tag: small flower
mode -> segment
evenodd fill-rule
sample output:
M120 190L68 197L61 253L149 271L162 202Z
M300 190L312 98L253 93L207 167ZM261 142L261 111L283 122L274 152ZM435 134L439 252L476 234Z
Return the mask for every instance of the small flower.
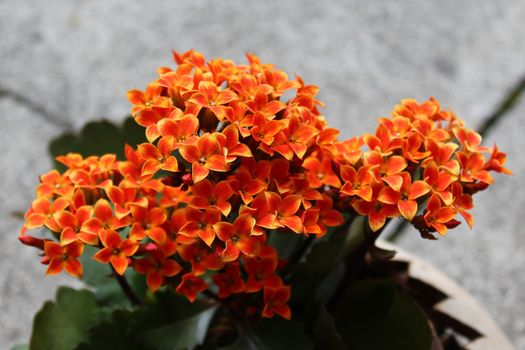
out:
M202 292L208 288L208 284L202 279L197 277L190 272L182 276L182 280L176 289L177 292L186 296L190 302L194 302L196 298L198 293Z
M274 314L278 314L285 319L289 320L291 317L291 311L290 307L286 304L290 298L291 293L290 286L278 285L276 286L265 286L263 295L264 301L264 307L262 312L262 316L267 318L271 318Z
M132 256L137 250L139 246L136 241L129 239L122 239L118 233L112 230L103 230L100 235L100 239L104 247L92 257L102 263L110 263L118 274L123 275L128 266L128 257Z
M219 298L225 298L233 294L242 293L245 289L245 284L241 276L240 267L238 263L230 263L226 268L224 272L217 274L213 275L212 279L219 288L218 294Z
M213 227L216 232L219 239L225 242L226 246L222 254L223 261L228 262L236 260L241 253L247 256L252 256L257 253L259 246L259 240L256 235L258 234L254 229L256 221L250 214L244 214L235 219L234 223L222 222L216 223Z
M78 258L82 255L84 244L78 241L63 245L50 241L46 241L44 245L44 250L45 256L49 261L49 262L46 274L59 274L64 268L70 275L81 278L83 273L83 268Z
M220 172L225 172L229 170L224 154L222 152L222 148L214 135L210 134L204 134L194 143L181 145L180 152L181 156L192 166L192 177L194 182L196 183L204 179L208 176L210 170Z

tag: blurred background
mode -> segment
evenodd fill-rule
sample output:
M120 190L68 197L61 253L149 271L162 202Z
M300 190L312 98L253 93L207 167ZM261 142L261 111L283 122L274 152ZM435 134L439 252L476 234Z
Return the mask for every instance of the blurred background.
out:
M65 131L78 131L87 121L105 118L119 122L129 113L126 90L143 87L156 77L156 66L173 66L171 50L197 49L210 58L221 56L245 63L244 53L251 52L287 71L289 75L300 74L306 83L320 86L320 99L328 105L324 112L331 125L341 129L344 138L375 130L375 118L385 116L401 98L414 97L421 100L435 95L445 108L451 108L472 127L481 128L511 93L516 93L525 71L525 4L524 0L458 1L453 0L427 1L245 1L134 1L102 0L38 1L0 0L0 13L0 349L28 340L33 315L45 300L52 298L57 285L77 283L67 276L46 277L35 250L20 245L16 237L22 221L11 213L25 210L32 199L39 175L52 167L46 148L50 140ZM525 239L523 235L525 195L520 182L524 169L525 98L516 103L498 118L486 135L485 144L497 143L508 155L512 177L496 176L497 184L475 198L475 229L459 227L437 242L424 240L413 230L407 229L398 241L400 245L435 264L476 297L519 348L525 349Z

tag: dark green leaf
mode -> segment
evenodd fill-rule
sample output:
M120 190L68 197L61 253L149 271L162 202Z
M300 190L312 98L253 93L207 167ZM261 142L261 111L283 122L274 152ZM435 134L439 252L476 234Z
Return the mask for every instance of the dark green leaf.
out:
M146 346L160 350L177 350L192 349L203 342L205 337L211 320L217 308L215 307L210 307L190 317L178 322L173 323L149 330L140 334L139 338Z
M240 335L238 340L234 344L220 349L224 350L280 350L299 349L304 350L313 349L314 345L312 340L307 334L303 323L298 321L289 321L275 317L275 318L262 320L252 328L247 328L240 330Z
M105 350L124 349L129 350L138 349L143 349L143 346L137 342L130 333L130 324L132 316L132 312L125 310L115 310L109 320L103 320L89 330L89 338L87 342L83 343L76 348L76 350Z
M352 221L351 227L341 227L340 229L328 234L323 239L316 242L312 247L306 257L306 261L300 265L293 277L292 300L295 303L299 303L302 312L307 311L306 308L310 306L312 301L316 299L325 301L329 299L331 295L335 290L341 279L344 268L341 263L347 256L355 251L358 245L364 242L362 229L363 225L361 220L358 218Z
M133 119L128 117L120 127L108 121L104 120L87 123L79 134L67 133L61 135L50 142L49 151L53 158L71 152L79 153L84 156L96 155L100 156L107 153L111 153L116 154L119 159L124 159L124 146L126 143L133 146L146 141L144 128L135 123ZM59 163L55 161L55 167L61 171L65 168Z
M133 318L131 326L132 332L147 348L158 349L179 349L192 348L203 340L212 316L216 309L215 304L211 304L207 302L198 300L191 304L187 299L180 295L168 290L158 292L153 295L151 300L146 303L144 308L139 309L133 314Z
M314 338L316 350L317 349L345 350L348 349L338 332L334 324L333 320L331 316L324 305L321 305L314 328Z
M90 329L88 339L77 348L77 350L134 349L149 349L153 350L170 349L192 349L198 344L202 342L206 334L209 323L217 307L200 300L191 303L181 296L171 291L164 290L152 295L143 306L132 310L120 309L114 310L110 318L103 320Z
M426 317L412 299L397 288L393 281L376 279L358 282L348 289L333 311L333 316L336 326L345 342L352 349L403 349L410 350L431 349L432 333Z
M60 287L57 293L56 302L46 302L43 307L36 315L33 324L33 332L30 341L30 349L35 350L41 349L46 350L50 349L57 350L70 350L75 348L78 344L87 339L88 334L88 330L97 320L97 306L94 295L90 291L84 290L76 290L66 287Z

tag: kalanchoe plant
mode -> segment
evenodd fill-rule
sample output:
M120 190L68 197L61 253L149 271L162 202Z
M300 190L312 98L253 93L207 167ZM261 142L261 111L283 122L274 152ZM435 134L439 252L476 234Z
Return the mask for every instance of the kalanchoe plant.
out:
M399 298L407 303L403 314L414 314L407 325L423 320L422 333L436 337L436 329L428 326L427 313L412 300L397 295L400 288L385 281L390 272L378 274L369 261L389 259L394 254L376 247L374 243L386 224L397 217L408 221L426 238L437 238L459 224L458 217L472 227L472 195L494 183L490 172L506 173L504 152L481 145L481 137L451 111L443 110L434 98L422 103L406 99L395 107L390 118L379 118L376 132L340 142L338 130L329 127L319 109L324 104L316 98L318 87L305 84L300 76L292 80L283 72L249 54L246 66L222 59L206 61L200 52L173 53L178 69L158 68L158 77L143 90L128 92L133 120L144 129L147 142L124 146L124 161L111 154L92 156L70 153L55 158L66 168L63 172L53 170L41 176L35 199L26 213L20 242L40 249L47 274L68 273L94 286L95 293L60 290L57 304L49 304L36 316L31 348L100 348L102 344L118 344L120 348L280 348L343 348L360 345L354 324L360 297L369 296ZM64 340L43 321L71 308L74 303L90 304L90 309L73 315L79 319L75 334ZM111 273L131 304L124 303L110 291L105 275ZM50 235L30 236L28 230L45 227ZM345 307L354 310L345 318ZM146 283L148 291L141 287L141 277ZM101 274L99 267L110 266Z

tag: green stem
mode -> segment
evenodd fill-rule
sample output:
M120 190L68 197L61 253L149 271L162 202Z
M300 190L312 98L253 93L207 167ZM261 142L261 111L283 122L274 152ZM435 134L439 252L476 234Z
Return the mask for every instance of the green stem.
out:
M382 228L375 232L371 231L367 221L365 220L363 224L363 229L362 233L364 237L363 242L354 253L347 257L345 261L346 271L336 291L332 296L328 303L328 308L330 309L334 307L336 302L340 300L348 287L352 284L364 265L367 253L375 243L377 239L392 219L387 219L387 221Z
M117 273L111 265L111 267L114 275L120 287L125 295L132 304L136 306L142 306L142 302L135 293L127 281L125 277Z

